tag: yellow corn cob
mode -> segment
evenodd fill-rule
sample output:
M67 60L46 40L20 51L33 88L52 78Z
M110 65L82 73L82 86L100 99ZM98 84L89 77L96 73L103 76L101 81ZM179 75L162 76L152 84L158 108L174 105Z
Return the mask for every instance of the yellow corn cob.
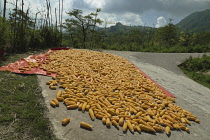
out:
M95 116L93 111L91 107L89 110L89 114L91 118L91 120L95 121L93 120L95 120Z
M124 122L124 117L121 117L119 121L119 125L122 126L123 126Z
M106 126L109 127L111 126L111 123L110 118L107 118L106 121Z
M82 110L83 103L81 103L80 105L79 103L78 109L81 110Z
M131 133L134 133L134 129L130 121L128 120L126 121L129 129Z
M124 132L127 131L128 126L127 122L124 122L123 127L122 128Z
M62 125L66 125L70 122L70 118L66 118L62 120Z
M105 124L106 124L106 118L104 116L102 119L102 123Z
M86 106L87 106L87 102L84 102L82 106L82 112L85 112Z
M200 120L197 119L193 121L197 122L195 123L200 123Z
M118 129L119 129L118 125L120 125L114 120L112 120L112 125L114 126Z
M52 99L52 101L57 105L55 106L59 106L59 103L57 99Z
M165 131L166 135L169 135L170 133L170 127L168 126L166 126Z
M63 102L64 100L64 98L62 97L58 97L56 98L59 102Z
M80 127L85 128L91 130L94 128L89 124L84 122L81 122L80 125Z
M156 125L154 126L153 127L156 132L161 132L165 129L163 127L159 125Z
M190 133L190 130L187 126L185 129L186 132Z
M102 119L104 116L97 113L96 115L95 113L95 117L98 119Z
M52 107L56 107L56 103L53 101L51 101L50 104Z
M62 97L61 96L62 94L62 90L58 90L57 95L56 93L56 98Z
M50 89L55 90L56 90L56 86L49 86Z
M117 114L113 111L109 109L106 111L113 116Z
M75 104L73 105L69 105L68 104L67 109L77 109L79 107Z
M151 126L143 125L144 124L139 124L139 126L141 129L142 130L150 132L156 132Z
M136 131L140 133L141 131L141 127L140 129L139 125L134 126L136 127Z
M71 101L67 101L65 102L64 100L64 102L67 106L70 105L75 105L76 103L77 102Z

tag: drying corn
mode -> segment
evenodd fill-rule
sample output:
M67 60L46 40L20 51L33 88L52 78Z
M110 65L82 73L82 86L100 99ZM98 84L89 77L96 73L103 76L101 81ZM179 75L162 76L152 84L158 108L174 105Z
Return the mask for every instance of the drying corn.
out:
M53 107L58 106L58 101L64 103L68 109L75 109L77 108L83 112L88 111L91 119L101 119L104 124L108 127L112 124L117 127L121 126L123 131L130 130L133 134L134 130L139 132L143 131L154 132L152 133L165 131L168 135L173 129L184 130L190 132L188 125L190 125L190 121L201 122L191 113L183 109L179 106L175 105L175 99L171 97L166 96L160 88L155 83L143 76L139 70L132 64L128 61L118 56L94 51L74 50L70 50L64 50L56 51L49 55L41 66L48 74L55 73L58 75L52 77L52 79L46 83L51 89L62 88L64 89L58 91L55 97L50 103ZM92 128L89 124L81 123L81 127Z
M66 125L70 122L70 118L66 118L62 120L62 125Z
M93 128L90 124L83 122L81 122L80 125L80 127L92 130Z

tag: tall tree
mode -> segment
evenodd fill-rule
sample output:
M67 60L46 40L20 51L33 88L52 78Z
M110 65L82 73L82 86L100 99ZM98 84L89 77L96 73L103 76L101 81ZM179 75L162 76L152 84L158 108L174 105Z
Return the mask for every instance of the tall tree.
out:
M78 31L82 33L82 47L85 48L87 47L87 43L86 45L87 40L88 32L92 32L90 31L96 28L94 27L98 24L101 24L102 22L101 20L97 18L98 13L99 12L101 11L99 10L97 10L96 13L91 13L87 15L84 16L83 13L83 11L78 9L75 9L71 12L66 13L71 17L74 17L70 19L66 19L65 26L66 24L66 28L70 27L79 29L77 31L78 33ZM95 16L96 18L94 18Z

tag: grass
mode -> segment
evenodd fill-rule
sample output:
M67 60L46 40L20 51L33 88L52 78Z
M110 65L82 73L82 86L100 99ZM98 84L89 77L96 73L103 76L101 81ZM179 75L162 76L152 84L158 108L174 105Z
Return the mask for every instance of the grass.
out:
M189 71L182 68L180 69L190 78L200 84L210 89L210 75L204 74L199 72Z
M45 107L44 102L41 91L38 84L36 75L28 75L16 74L8 72L0 71L0 97L1 95L0 102L0 139L4 140L25 139L32 139L49 140L56 139L52 132L52 131L49 119L46 116L46 112L47 108ZM10 63L20 59L27 54L19 55L8 56L7 59L2 62L4 64Z

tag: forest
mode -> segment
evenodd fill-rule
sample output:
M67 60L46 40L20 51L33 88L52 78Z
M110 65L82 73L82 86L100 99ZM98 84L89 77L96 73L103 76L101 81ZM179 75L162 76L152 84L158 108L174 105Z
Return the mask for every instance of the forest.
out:
M47 12L43 13L42 11L35 13L31 13L29 7L17 6L17 0L15 5L14 3L14 8L8 13L9 17L5 17L5 12L4 10L0 17L0 50L3 50L8 53L22 53L31 50L37 50L47 48L62 47L93 49L104 49L124 51L160 52L169 52L173 53L178 52L182 53L187 52L191 53L196 52L210 52L210 32L205 31L199 32L192 32L189 30L183 30L170 22L165 27L156 28L141 26L128 26L124 25L119 22L114 26L108 27L108 21L104 21L98 18L101 11L102 10L97 8L95 12L84 15L82 10L78 9L74 9L73 11L67 12L69 18L64 21L62 17L63 3L59 0L59 7L51 10L50 1L46 0ZM53 10L55 13L55 17L52 17ZM37 18L39 14L43 18ZM103 22L104 27L101 26Z
M11 3L6 3L6 0L4 0L4 9L2 15L0 12L0 50L3 50L8 53L23 53L32 50L37 50L46 48L53 47L61 46L62 37L61 28L62 16L61 12L62 10L62 6L61 6L63 3L59 1L59 5L58 9L51 9L50 2L49 0L46 0L46 5L47 9L45 10L48 12L39 11L36 13L34 13L30 11L30 7L24 7L23 0L22 1L21 6L18 6L18 0L14 3L13 2L12 4L14 8L7 13L9 17L6 17L6 5L11 4ZM55 24L52 20L52 13L55 10L56 19ZM37 18L38 16L39 14L42 18Z

